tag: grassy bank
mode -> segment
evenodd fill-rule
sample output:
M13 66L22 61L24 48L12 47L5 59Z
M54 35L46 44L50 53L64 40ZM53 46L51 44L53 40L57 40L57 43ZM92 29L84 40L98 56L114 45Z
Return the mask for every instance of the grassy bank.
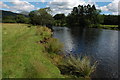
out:
M94 72L96 67L96 63L92 65L90 63L90 59L87 57L79 58L81 57L76 57L72 55L64 57L66 56L62 54L57 54L63 52L62 50L63 46L57 39L51 37L52 33L51 30L46 27L36 26L30 26L26 24L3 24L3 29L2 29L3 35L2 39L3 43L2 47L3 51L3 74L3 78L82 78L79 80L90 79L91 72Z
M41 27L41 31L44 31L43 34L45 35L40 36L36 34L36 26L32 26L29 28L27 24L3 24L2 30L3 38L2 36L3 46L3 55L2 53L3 59L3 78L61 78L63 77L60 73L59 69L54 65L53 65L49 59L46 55L46 53L42 44L38 44L37 41L41 40L45 37L43 36L49 36L52 34L46 33Z
M104 29L117 30L118 30L118 25L100 25L100 27L98 28Z

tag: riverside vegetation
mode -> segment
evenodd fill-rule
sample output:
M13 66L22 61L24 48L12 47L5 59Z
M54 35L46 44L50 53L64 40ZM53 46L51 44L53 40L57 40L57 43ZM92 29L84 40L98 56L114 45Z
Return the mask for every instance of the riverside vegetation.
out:
M44 31L42 27L41 30L44 33L40 36L41 35L36 35L37 30L36 26L31 26L30 28L26 27L29 25L23 24L3 24L3 39L2 37L3 43L3 78L63 78L63 77L60 73L59 69L54 65L51 62L47 57L47 52L45 50L44 46L42 44L38 44L37 41L39 41L43 39L44 37L48 37L52 34L51 33L50 31Z
M73 27L77 27L75 26L82 28L80 29L85 28L98 28L105 29L120 30L120 27L117 25L119 24L118 19L119 15L110 15L100 14L101 12L101 10L97 9L95 5L91 5L89 4L87 5L79 5L75 7L73 7L72 11L67 15L64 14L64 13L53 15L49 14L53 11L49 8L51 7L42 8L38 10L30 11L32 12L28 13L30 15L24 15L15 13L8 11L3 11L2 9L2 22L5 23L24 23L36 25L51 26L59 26L64 27L62 26Z
M72 56L72 55L64 57L66 56L62 54L58 54L64 52L62 51L63 45L56 39L51 37L52 35L52 31L46 27L36 26L30 26L27 24L3 24L3 39L2 37L3 45L3 78L81 78L81 80L87 79L91 79L90 78L91 73L95 71L96 65L96 63L95 62L92 66L88 57L78 58Z

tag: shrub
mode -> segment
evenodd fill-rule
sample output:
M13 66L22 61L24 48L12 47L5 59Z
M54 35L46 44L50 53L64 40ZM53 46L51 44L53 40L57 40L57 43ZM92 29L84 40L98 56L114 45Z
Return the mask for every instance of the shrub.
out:
M55 64L56 66L60 64L61 64L64 56L63 54L58 54L60 55L56 54L50 54L46 56L50 56L49 57L53 64Z
M59 42L58 39L52 38L51 37L45 45L45 50L49 53L58 53L62 51L63 49L62 50L63 46L62 43Z
M90 59L89 58L85 56L86 57L80 58L77 57L77 58L71 55L65 59L64 62L65 62L64 65L59 65L58 67L60 70L62 74L67 75L73 75L75 77L80 78L78 77L90 78L91 73L93 73L95 71L96 67L96 62L92 65L91 66Z
M50 38L52 34L52 33L51 29L50 29L46 27L42 27L38 26L36 31L36 35L39 35L43 37L41 38Z
M52 38L51 39L52 33L51 29L50 29L46 27L42 27L38 26L36 31L36 35L42 37L40 41L40 44L41 42L44 46L45 47L45 51L47 51L49 53L60 53L58 52L62 51L63 46L62 43L59 42L58 39Z

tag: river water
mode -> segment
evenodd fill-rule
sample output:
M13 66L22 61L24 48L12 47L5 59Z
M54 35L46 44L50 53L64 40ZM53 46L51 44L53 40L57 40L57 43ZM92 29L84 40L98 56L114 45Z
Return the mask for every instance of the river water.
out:
M118 37L119 31L112 30L98 29L90 28L92 29L81 29L78 27L71 28L63 27L53 27L54 32L53 37L58 38L64 45L64 50L66 53L70 53L79 55L83 55L90 56L93 62L94 61L98 61L97 69L96 70L92 75L93 78L118 78L118 45Z

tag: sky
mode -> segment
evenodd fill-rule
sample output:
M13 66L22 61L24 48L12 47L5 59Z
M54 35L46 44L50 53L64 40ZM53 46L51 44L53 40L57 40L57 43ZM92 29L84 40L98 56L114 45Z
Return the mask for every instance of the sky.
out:
M70 13L73 8L73 7L77 7L79 5L85 5L89 4L93 5L93 3L96 7L96 8L101 10L102 11L101 14L106 14L106 15L110 14L114 15L118 15L120 7L119 4L120 4L120 0L1 0L0 3L0 10L5 10L14 12L19 13L23 11L29 12L33 10L37 10L41 8L50 7L52 11L52 13L53 15L61 13L63 13L67 15L69 13Z

